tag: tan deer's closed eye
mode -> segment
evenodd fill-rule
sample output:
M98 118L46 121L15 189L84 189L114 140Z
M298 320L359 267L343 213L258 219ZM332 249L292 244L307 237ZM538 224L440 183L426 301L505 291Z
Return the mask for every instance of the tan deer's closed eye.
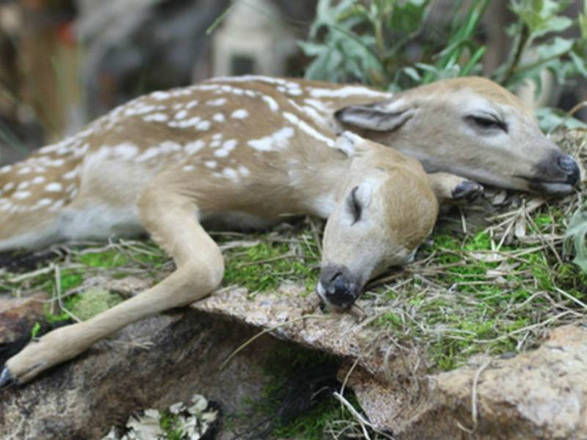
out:
M389 95L366 88L261 77L224 78L183 89L152 93L118 108L89 125L87 129L58 144L47 146L21 163L0 169L0 250L38 247L57 241L127 235L147 231L175 259L177 271L151 289L86 322L55 330L27 347L7 362L2 381L26 382L49 367L77 355L98 340L129 323L153 313L192 302L213 291L223 279L223 256L200 223L219 216L250 227L281 219L283 215L308 213L328 219L319 294L327 301L344 309L355 300L367 279L387 265L404 263L431 229L438 209L431 187L439 198L459 197L479 190L479 186L454 175L438 173L426 177L419 163L381 145L348 133L336 141L334 133L341 130L338 120L361 127L365 134L381 141L392 141L405 150L409 139L416 157L429 162L434 144L440 149L438 163L453 149L465 148L462 137L478 142L476 158L455 151L454 158L462 157L460 171L482 169L484 150L506 140L491 127L481 143L478 130L467 125L460 131L460 144L446 145L444 131L413 126L424 106L440 106L438 101L413 98L413 107L398 113L389 108L411 101L408 94L389 104ZM570 185L574 172L571 165L564 184L549 179L547 185ZM544 166L534 166L533 182L539 182ZM557 153L555 147L545 142L545 157ZM369 99L384 102L366 107L358 104ZM488 93L484 101L502 105ZM527 121L522 113L508 117ZM439 101L446 101L446 93L439 93ZM436 87L443 91L447 86L440 83ZM468 91L466 81L459 87Z

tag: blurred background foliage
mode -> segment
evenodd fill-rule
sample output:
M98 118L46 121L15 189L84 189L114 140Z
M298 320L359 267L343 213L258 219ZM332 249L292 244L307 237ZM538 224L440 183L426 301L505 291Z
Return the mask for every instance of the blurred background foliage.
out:
M299 43L304 53L312 59L306 71L306 78L340 82L360 82L391 91L397 91L446 78L471 75L485 75L513 91L530 81L535 95L542 93L546 70L559 85L576 85L579 80L587 78L587 2L583 2L583 9L574 19L561 14L570 6L571 1L540 0L510 0L508 5L515 18L505 31L510 40L508 57L499 65L489 69L483 65L483 59L489 48L487 38L481 25L483 17L491 3L487 0L469 2L457 1L456 12L448 24L448 32L444 34L429 25L428 16L434 3L429 0L375 0L371 1L349 0L319 0L315 19L310 29L308 41ZM536 112L542 127L546 132L562 125L569 127L587 127L581 121L553 108L542 107ZM413 48L414 42L419 42L417 50Z

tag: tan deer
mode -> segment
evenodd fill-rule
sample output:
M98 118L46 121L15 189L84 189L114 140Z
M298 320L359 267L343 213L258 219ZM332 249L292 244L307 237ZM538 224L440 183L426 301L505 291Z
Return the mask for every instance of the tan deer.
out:
M200 223L218 220L241 227L260 227L292 215L311 214L327 219L320 280L316 291L326 302L343 309L351 306L368 279L388 266L407 262L434 224L438 209L436 199L458 198L479 192L480 186L444 171L427 176L418 162L380 144L389 143L420 158L429 169L454 171L508 187L538 189L554 192L568 192L579 177L576 163L543 137L524 107L506 91L488 81L474 78L446 81L395 97L363 87L261 77L221 78L183 89L152 93L119 107L64 142L42 148L25 161L0 169L0 251L38 247L62 240L96 239L147 232L175 259L177 270L156 286L87 321L54 330L9 359L0 379L0 384L27 382L45 369L76 356L98 340L136 320L170 308L185 305L211 293L223 279L223 259L219 249ZM341 123L377 140L373 142L348 132L337 138ZM534 154L526 154L531 143Z

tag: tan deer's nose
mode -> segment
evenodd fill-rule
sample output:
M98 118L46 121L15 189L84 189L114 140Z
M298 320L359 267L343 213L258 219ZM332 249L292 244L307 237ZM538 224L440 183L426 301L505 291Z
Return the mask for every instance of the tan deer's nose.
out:
M580 178L580 172L579 167L577 163L571 156L565 155L561 155L557 160L557 165L567 176L566 184L567 183L574 186L579 182Z
M317 293L322 300L330 305L340 309L349 309L358 297L362 287L362 283L359 277L353 275L346 266L328 265L322 269L320 279L316 289Z

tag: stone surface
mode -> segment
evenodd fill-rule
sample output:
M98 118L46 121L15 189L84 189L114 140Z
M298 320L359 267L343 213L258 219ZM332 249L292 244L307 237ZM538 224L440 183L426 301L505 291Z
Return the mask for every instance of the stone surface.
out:
M538 349L523 353L511 359L480 359L466 367L429 377L419 396L411 403L394 401L394 383L380 383L360 369L349 378L349 386L353 388L363 408L373 422L381 428L390 430L400 439L446 438L505 439L587 439L587 328L564 326L551 331L549 338Z
M319 310L314 295L305 296L301 287L285 286L273 293L256 295L249 300L243 289L225 288L188 308L150 318L128 326L111 340L101 342L73 361L53 369L26 386L0 391L0 438L87 439L101 437L114 424L123 423L133 411L143 408L163 408L198 392L221 404L226 414L241 410L244 397L259 396L267 381L263 369L283 340L328 352L346 359L339 371L339 379L355 392L364 412L375 426L401 440L457 438L493 439L587 439L587 328L569 326L555 329L540 347L509 359L476 358L465 367L445 373L428 376L419 350L402 348L368 326L369 318L348 314L324 313ZM248 347L238 351L242 344L250 340Z
M0 344L10 343L23 337L28 333L36 321L41 320L43 313L44 304L49 297L44 293L39 293L34 295L23 298L18 298L8 294L0 294Z
M123 424L132 412L145 408L164 408L178 401L188 401L194 393L202 393L211 400L222 403L223 411L229 413L238 411L245 397L258 395L266 382L261 366L276 343L272 338L266 337L241 352L221 371L220 366L229 354L257 332L247 326L195 311L184 310L148 318L127 327L112 340L99 343L86 353L72 361L52 369L24 387L13 387L0 391L0 439L94 439L105 435L113 424Z
M355 392L362 407L372 422L381 430L393 432L399 439L456 438L470 435L474 438L532 439L587 439L587 328L575 326L565 326L552 330L549 338L537 349L523 353L511 359L478 359L467 366L447 373L427 376L417 349L408 351L400 349L350 314L323 314L317 309L314 296L304 297L299 289L292 287L273 294L260 295L251 301L243 300L245 294L239 289L227 289L193 305L195 309L228 316L268 330L272 335L358 361L342 367L338 377L343 382L348 375L348 384Z

